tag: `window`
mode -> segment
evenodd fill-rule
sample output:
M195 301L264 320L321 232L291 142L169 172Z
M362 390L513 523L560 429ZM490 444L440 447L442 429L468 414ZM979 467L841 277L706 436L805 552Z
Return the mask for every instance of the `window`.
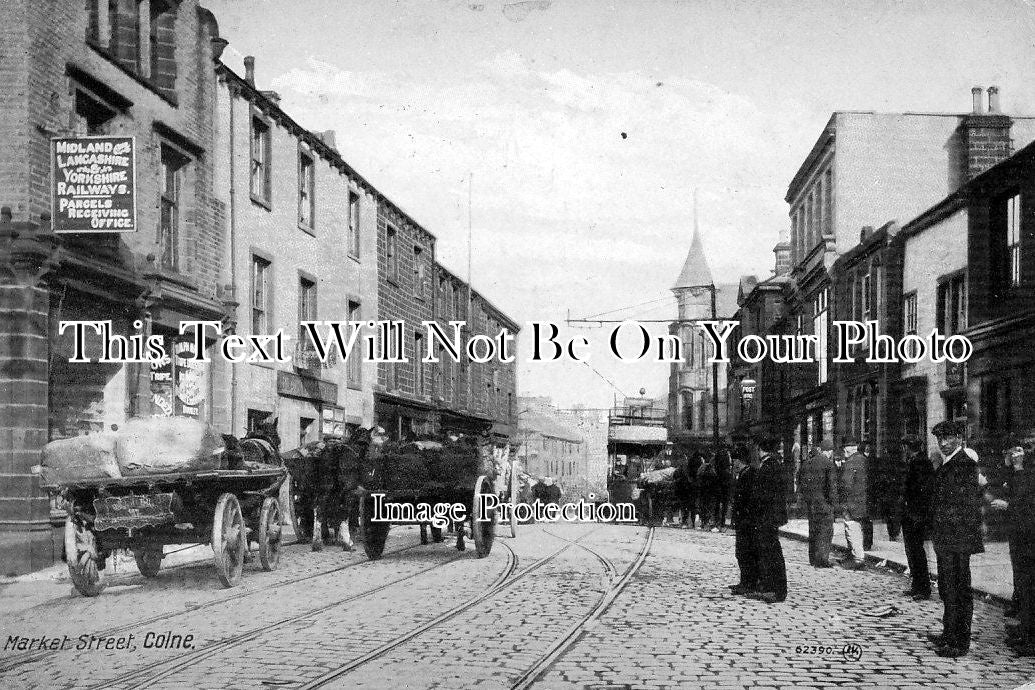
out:
M683 428L687 430L693 430L694 426L694 407L693 394L688 391L683 391L681 395L683 419Z
M298 183L298 221L301 226L310 229L314 227L315 205L315 167L313 157L304 151L299 151Z
M252 199L268 207L270 206L271 196L271 135L270 126L263 118L253 115L251 125L251 141L250 146L251 166L250 189Z
M164 144L161 148L161 200L160 221L158 242L162 268L174 270L179 269L179 227L181 192L183 170L187 162L186 158Z
M87 39L103 48L107 48L112 58L127 70L149 81L159 92L173 90L176 75L175 50L175 35L176 3L169 0L151 0L147 4L136 0L86 0L85 7L87 14Z
M399 262L397 242L397 230L392 226L388 226L386 232L386 250L388 266L388 278L394 282L397 282L399 277Z
M347 387L355 389L360 389L362 380L362 356L360 350L360 342L358 339L356 345L347 360L346 365L346 375ZM356 321L362 320L361 309L361 305L359 302L350 300L348 303L348 318L349 322Z
M306 328L301 324L305 321L315 321L317 317L317 286L315 281L305 277L299 277L298 305L299 337L298 342L303 350L310 350L314 348Z
M174 88L176 75L175 46L175 5L168 0L150 0L150 8L148 42L147 50L141 50L140 59L148 58L149 64L146 69L141 69L141 73L149 77L159 89L169 90Z
M938 319L937 328L941 334L947 336L962 332L967 329L967 301L966 278L963 273L939 282L937 296Z
M360 254L360 196L355 192L349 191L349 197L348 220L348 252L353 256L358 258Z
M310 438L311 433L317 429L314 418L306 417L299 417L299 446L305 445L309 440L318 440L315 438Z
M817 338L818 384L826 383L828 375L827 327L828 289L824 287L813 300L813 330Z
M266 421L270 417L272 413L265 411L253 409L247 409L247 432L253 432L258 430L260 424Z
M271 262L258 256L252 256L252 334L268 334L272 317Z
M413 267L414 277L413 292L414 296L420 299L424 299L426 290L425 270L426 270L423 259L423 252L422 248L418 246L414 246L413 251Z
M904 296L903 301L903 330L905 335L917 334L917 295L915 291Z
M824 197L823 206L824 215L823 216L823 235L834 235L832 208L832 169L828 168L825 172L824 176L823 193Z
M108 133L107 127L109 122L115 117L116 111L99 100L94 98L82 90L76 88L75 95L75 114L72 129L87 135L102 135Z
M1021 282L1020 262L1021 258L1020 233L1020 195L1016 194L1007 200L1006 209L1007 251L1010 270L1010 286L1019 286Z
M866 273L862 275L860 287L861 307L861 316L863 321L869 320L872 315L872 275L868 267Z
M1004 378L996 380L983 380L981 387L981 423L984 431L989 432L1010 430L1012 426L1011 391L1011 379Z
M414 393L418 396L425 396L425 368L421 360L423 357L423 337L419 332L415 332L413 342L414 352L413 352L414 380Z

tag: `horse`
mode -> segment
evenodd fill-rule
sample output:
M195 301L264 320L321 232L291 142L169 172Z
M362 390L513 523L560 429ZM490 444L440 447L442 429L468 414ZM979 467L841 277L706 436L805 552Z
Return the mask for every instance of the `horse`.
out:
M352 531L358 528L361 498L365 490L362 485L365 474L365 459L371 436L368 429L358 429L348 441L334 439L309 443L287 455L286 462L291 477L296 511L300 513L296 530L304 530L309 517L312 516L311 545L312 551L322 551L324 544L323 525L336 525L340 543L345 551L353 551Z

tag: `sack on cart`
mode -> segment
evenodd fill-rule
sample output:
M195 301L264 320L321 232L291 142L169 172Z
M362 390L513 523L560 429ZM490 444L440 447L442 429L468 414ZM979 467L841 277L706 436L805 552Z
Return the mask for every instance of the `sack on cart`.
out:
M64 484L86 479L111 478L121 478L122 474L115 454L116 438L112 432L103 432L52 441L45 445L42 451L40 474L43 483L51 485Z
M220 469L224 467L223 455L225 447L222 437L201 421L187 417L132 418L116 433L115 454L123 476L130 477L143 475Z

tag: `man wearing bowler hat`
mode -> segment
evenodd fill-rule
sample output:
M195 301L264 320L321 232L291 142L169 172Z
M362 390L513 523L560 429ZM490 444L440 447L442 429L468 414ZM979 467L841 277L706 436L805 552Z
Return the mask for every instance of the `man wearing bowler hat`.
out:
M753 484L749 502L750 512L754 517L753 528L753 539L758 561L759 577L758 592L751 597L773 604L784 601L787 595L786 567L779 538L779 527L787 523L788 519L786 500L786 480L782 461L777 451L780 442L775 437L764 435L756 441L761 459Z
M943 602L943 630L941 634L929 634L929 638L936 646L936 653L940 656L952 658L963 656L969 651L973 610L970 564L971 555L983 552L981 507L983 499L977 464L963 449L964 425L957 421L943 421L935 426L932 431L944 460L936 472L931 507L931 537L937 558L939 594Z

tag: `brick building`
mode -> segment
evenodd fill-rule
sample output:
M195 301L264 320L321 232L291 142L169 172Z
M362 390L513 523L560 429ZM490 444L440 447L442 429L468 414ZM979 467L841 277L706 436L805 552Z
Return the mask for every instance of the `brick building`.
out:
M788 293L788 326L790 332L816 335L821 343L816 362L796 371L789 381L788 410L784 425L788 446L795 440L806 446L848 426L834 418L848 409L839 406L839 386L834 382L828 356L830 320L836 319L832 279L835 260L859 244L861 229L875 222L913 218L1013 148L1035 139L1035 118L1008 117L998 112L998 92L990 88L991 112L984 110L982 89L974 90L974 110L968 114L836 112L790 183L786 197L791 221L792 285ZM890 391L882 389L875 391L876 419L880 419ZM887 292L870 284L871 299L877 300Z
M740 322L729 339L731 361L728 367L729 428L732 439L736 442L746 441L760 433L778 435L781 412L784 408L785 380L792 365L778 363L767 357L758 362L749 362L740 357L737 344L748 334L765 338L771 335L781 335L785 309L784 296L790 281L788 274L790 246L785 242L781 242L774 247L775 261L774 275L760 282L754 275L742 276L738 292L738 309L733 320Z
M0 128L6 149L0 160L0 310L7 312L0 335L0 558L6 572L20 572L48 565L60 554L61 539L52 537L51 504L30 472L47 440L78 434L166 408L212 421L224 415L209 370L187 367L164 380L153 383L148 364L71 364L72 333L57 334L60 320L110 320L114 334L173 335L181 319L226 319L226 208L213 189L213 60L222 45L214 17L194 0L178 2L124 0L87 2L9 0L0 6L4 50L0 54L0 79L6 95L0 104ZM51 235L51 137L118 134L135 138L136 232ZM90 359L99 356L99 338L87 338Z
M934 329L947 336L964 331L967 326L967 274L968 214L964 196L954 193L907 223L894 239L902 254L902 274L900 332L891 334L897 337L913 334L923 337ZM903 433L912 433L926 439L930 448L934 448L934 438L928 434L932 427L943 420L965 420L967 416L967 395L962 366L949 363L936 363L927 358L915 363L902 362L900 376L888 406Z
M435 237L388 200L381 198L378 213L378 319L404 322L404 361L380 363L374 394L376 420L395 438L409 438L438 433L490 433L503 443L515 434L516 362L502 363L495 358L483 363L472 361L466 351L466 342L480 334L495 339L503 328L516 337L519 327L496 306L435 260ZM461 331L459 360L454 362L441 344L435 346L438 363L421 363L428 346L426 322L436 322L452 338L451 320L465 322ZM510 352L516 357L516 346L512 343Z
M219 357L213 364L230 393L232 418L226 426L241 435L261 419L277 417L283 451L320 438L347 436L349 429L373 424L373 387L377 368L357 351L348 360L335 356L321 363L300 321L368 321L377 318L377 265L376 228L379 193L338 155L333 131L316 134L302 127L280 107L277 93L256 88L254 58L246 57L243 77L222 62L217 65L219 131L215 159L216 189L228 208L231 240L224 254L238 303L233 319L237 334L272 334L279 330L287 336L289 362L232 364Z
M582 492L588 484L583 459L584 437L569 417L556 408L549 397L521 397L519 401L518 436L520 443L518 450L518 458L527 473L538 478L553 477L563 489L566 498Z

